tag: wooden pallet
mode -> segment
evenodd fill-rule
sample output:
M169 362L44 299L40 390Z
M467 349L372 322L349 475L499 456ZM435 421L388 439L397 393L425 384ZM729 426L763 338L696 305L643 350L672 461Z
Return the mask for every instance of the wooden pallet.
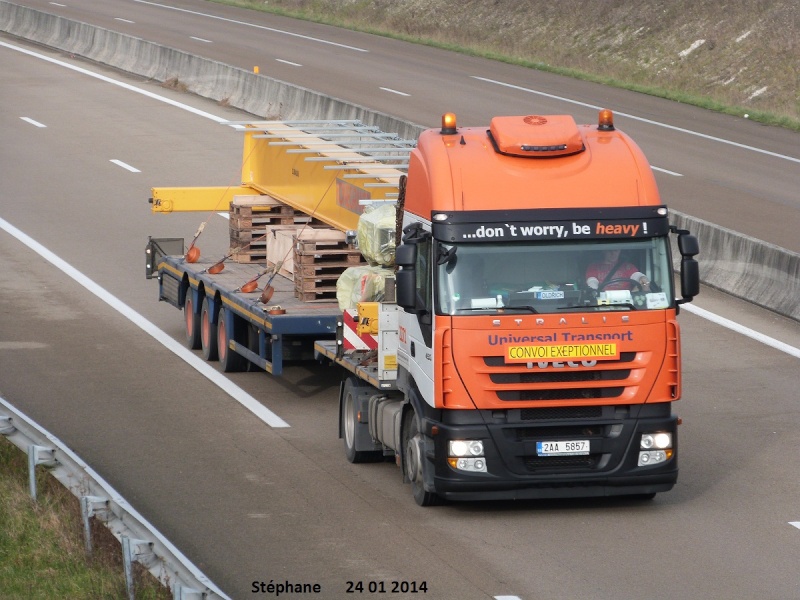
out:
M334 285L333 289L324 288L306 291L295 288L295 297L300 299L303 302L327 302L336 301L336 290Z
M265 212L254 212L253 207L240 207L237 211L235 206L231 204L231 209L229 213L231 230L250 230L263 228L270 225L317 224L321 222L288 206L267 207Z
M231 255L231 260L234 262L243 264L258 263L266 263L267 259L265 251L263 248L253 250L253 249L231 247L229 251Z
M347 268L355 266L344 261L328 262L306 264L295 264L294 269L295 278L302 280L323 279L337 279Z
M276 228L289 228L322 226L322 222L305 214L290 206L270 196L263 195L259 196L235 196L229 210L230 251L241 250L234 257L235 262L267 262L268 230Z
M336 300L336 283L341 275L347 268L366 263L358 250L347 245L343 235L334 237L311 239L307 236L301 237L295 241L294 252L294 270L295 296L306 302Z

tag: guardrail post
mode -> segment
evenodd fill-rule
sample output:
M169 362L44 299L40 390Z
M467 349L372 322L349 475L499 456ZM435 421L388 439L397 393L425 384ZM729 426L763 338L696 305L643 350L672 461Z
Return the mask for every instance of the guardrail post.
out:
M125 573L126 585L129 600L135 600L135 594L133 578L132 561L139 561L144 557L152 554L152 543L146 540L134 539L123 535L121 538L123 557L123 564ZM148 550L144 552L135 551L140 546L146 546Z
M0 415L0 435L8 436L12 434L16 431L16 427L13 425L11 416Z
M106 498L95 496L81 496L80 503L84 532L85 544L85 549L87 557L91 557L92 553L92 544L90 524L89 519L101 510L107 511L109 502ZM95 507L94 504L102 504L102 507Z
M29 480L30 494L33 500L37 501L36 477L36 473L35 469L38 464L43 464L50 466L54 466L58 463L55 457L55 449L47 447L34 445L28 445Z
M178 583L173 586L173 600L192 600L197 599L202 600L205 596L204 592L191 588L185 587Z

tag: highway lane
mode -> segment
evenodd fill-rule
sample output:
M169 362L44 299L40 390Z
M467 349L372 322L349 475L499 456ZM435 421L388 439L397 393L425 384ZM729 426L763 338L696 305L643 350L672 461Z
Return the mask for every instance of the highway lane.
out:
M800 253L800 204L796 192L800 185L800 134L647 96L531 70L373 36L195 0L156 2L137 0L108 0L100 4L86 0L53 3L46 0L23 0L21 4L154 41L249 70L258 64L261 73L416 122L436 126L443 112L455 111L463 125L485 124L501 107L504 114L574 114L578 122L594 122L598 105L618 111L617 125L634 136L655 166L665 200L676 209Z
M335 434L336 372L308 365L291 368L283 380L246 372L230 378L292 425L287 429L270 429L140 331L8 235L0 231L4 284L0 289L0 393L70 445L232 597L249 597L253 580L320 583L331 597L345 597L346 581L426 580L431 598L487 598L504 593L522 598L629 597L650 591L650 597L796 597L796 561L800 551L800 531L788 523L800 520L798 465L791 458L797 443L796 359L684 312L685 400L681 402L682 475L678 487L649 504L630 501L456 504L429 510L416 508L393 465L348 465ZM155 283L143 280L143 248L147 235L193 235L201 215L150 216L145 200L151 185L223 184L236 180L240 147L239 135L201 117L2 47L1 125L7 139L0 151L0 217L39 241L170 335L181 338L180 313L155 301ZM800 348L798 324L705 290L697 301ZM230 118L243 118L239 113L118 74L107 75ZM209 225L201 240L204 253L225 252L228 222L209 214ZM137 174L110 162L114 158L139 169ZM22 116L47 126L38 128Z

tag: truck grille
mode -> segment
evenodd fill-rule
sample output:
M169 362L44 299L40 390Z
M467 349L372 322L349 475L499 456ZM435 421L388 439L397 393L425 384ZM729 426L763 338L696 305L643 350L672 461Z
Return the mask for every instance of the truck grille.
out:
M625 352L620 355L620 359L616 361L605 361L593 367L588 367L580 365L575 367L565 366L558 368L551 366L541 368L537 365L531 370L525 364L513 363L506 363L503 356L493 356L483 357L486 373L492 389L500 401L510 402L529 401L547 401L613 399L622 396L633 371L626 363L632 363L636 358L636 352Z

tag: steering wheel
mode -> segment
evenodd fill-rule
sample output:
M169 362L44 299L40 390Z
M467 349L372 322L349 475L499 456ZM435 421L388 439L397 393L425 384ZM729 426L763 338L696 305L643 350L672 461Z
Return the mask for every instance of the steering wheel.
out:
M639 293L643 292L643 286L638 282L632 279L624 277L617 277L604 282L598 287L598 292L605 291L608 286L615 284L621 283L625 283L632 286L629 291Z

